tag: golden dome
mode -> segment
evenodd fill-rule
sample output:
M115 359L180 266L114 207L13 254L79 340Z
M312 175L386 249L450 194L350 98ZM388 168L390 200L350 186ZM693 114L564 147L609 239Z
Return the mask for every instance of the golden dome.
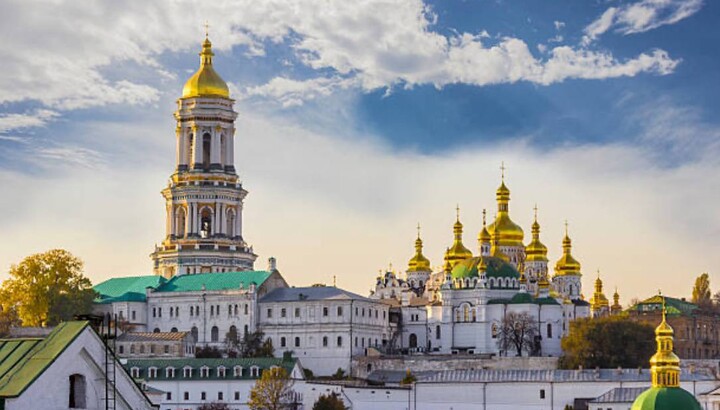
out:
M453 226L454 240L453 245L448 250L446 254L447 260L450 264L452 268L460 261L470 258L473 256L471 251L464 246L462 242L463 226L459 219L459 206L457 209L457 217L456 222Z
M516 224L510 219L508 207L510 198L510 192L504 183L504 178L496 193L496 200L498 204L498 212L495 221L488 226L488 232L492 237L497 232L500 246L523 246L524 233L521 227Z
M595 282L595 287L593 295L590 300L591 308L593 310L597 310L603 308L609 307L609 302L607 298L603 292L603 283L600 277L599 270L598 272L598 276Z
M486 243L490 242L492 238L487 228L486 221L486 211L487 210L483 209L483 227L481 231L478 235L478 240L480 244Z
M414 256L410 260L408 264L408 268L407 272L427 272L431 271L430 261L422 254L423 244L422 240L420 237L420 227L418 224L418 236L415 242L415 248L416 252Z
M567 232L567 223L566 226L566 234L563 240L563 254L560 259L556 262L555 269L555 275L575 275L579 276L581 275L580 271L581 267L580 263L571 255L571 251L572 245L571 240Z
M183 88L182 98L199 97L218 97L229 98L229 89L226 83L214 70L212 64L212 59L214 55L212 51L212 45L207 36L202 46L202 50L200 54L201 60L201 64L198 70L185 84Z
M540 232L540 226L537 220L537 208L536 206L535 218L534 222L532 226L532 234L533 238L531 242L525 247L526 257L525 262L532 262L536 261L543 262L547 262L547 248L544 244L540 242L539 236Z
M680 365L680 360L677 355L673 352L674 332L666 320L666 313L665 300L663 296L662 321L655 331L657 346L657 351L650 360L652 377L652 383L653 387L675 387L679 386Z

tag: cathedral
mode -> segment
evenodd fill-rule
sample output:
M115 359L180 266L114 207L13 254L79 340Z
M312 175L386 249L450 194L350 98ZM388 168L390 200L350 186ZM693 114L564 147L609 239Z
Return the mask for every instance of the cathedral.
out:
M592 305L582 298L581 265L572 255L572 242L566 229L562 245L563 253L555 265L555 273L551 278L548 267L547 248L541 241L536 207L531 241L525 246L523 229L511 219L509 210L510 190L505 184L504 171L502 181L496 193L497 213L494 221L488 225L483 215L483 226L478 235L477 256L463 244L463 225L460 221L459 209L453 229L454 241L446 250L442 269L433 272L430 261L423 255L423 244L419 231L415 244L415 254L410 260L403 279L391 271L377 278L373 297L398 306L403 311L397 338L408 352L466 353L495 355L516 354L503 348L502 335L504 330L519 323L507 323L508 313L513 313L517 321L532 319L532 324L525 323L535 336L522 346L523 354L558 356L561 352L560 340L569 330L569 324L573 319L608 314L608 302L602 291L602 283L599 278Z

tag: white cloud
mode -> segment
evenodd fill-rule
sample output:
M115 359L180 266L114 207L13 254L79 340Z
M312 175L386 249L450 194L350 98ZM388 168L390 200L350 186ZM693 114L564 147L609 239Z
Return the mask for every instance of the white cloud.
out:
M554 23L555 29L559 31L560 30L565 27L566 23L561 21L557 21L557 19Z
M300 106L306 101L310 101L320 97L326 97L341 89L346 89L354 85L355 81L352 79L346 79L338 77L328 78L317 78L303 81L299 81L282 77L277 77L262 86L250 87L240 94L242 98L247 98L259 96L279 102L284 107Z
M42 109L40 109L30 113L20 114L15 113L9 114L0 114L0 134L5 133L9 131L27 128L44 126L47 122L58 116L58 112Z
M627 4L617 7L610 7L597 19L585 28L584 44L588 44L612 28L616 31L623 34L633 34L648 31L664 25L674 24L694 14L700 10L703 4L703 0L641 0L634 3Z

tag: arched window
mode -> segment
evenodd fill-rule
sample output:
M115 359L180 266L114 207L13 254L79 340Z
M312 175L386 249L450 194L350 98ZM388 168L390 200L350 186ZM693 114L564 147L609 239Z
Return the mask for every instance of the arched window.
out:
M212 211L207 207L202 209L200 217L200 234L202 238L209 238L212 234Z
M469 322L469 309L468 305L465 305L463 308L463 321L465 322Z
M417 348L417 335L413 333L411 333L409 337L409 347L412 348Z
M230 209L229 209L226 216L227 225L226 228L226 232L227 236L231 238L235 236L234 228L235 224L235 214L234 210Z
M194 162L193 158L194 144L194 135L191 133L189 133L187 138L188 144L186 148L186 152L188 156L187 161L188 164L193 164Z
M219 330L217 326L213 326L211 330L211 342L218 342L219 336Z
M286 347L286 339L283 335L281 338L280 336L280 347Z
M176 327L172 327L174 328L171 328L171 332L178 332L178 329Z
M176 213L175 235L178 237L185 237L186 231L186 212L184 207L181 206L177 208Z
M295 337L294 342L294 346L296 347L300 347L300 337Z
M194 325L191 329L191 333L193 340L194 344L198 342L198 328L195 326Z
M156 327L155 329L154 327L153 333L159 333L160 331L160 329Z
M476 322L477 320L477 313L475 309L473 309L472 312L472 322Z
M207 133L203 135L202 146L202 155L203 153L202 159L203 169L208 172L210 168L211 154L211 134Z
M248 313L248 306L247 302L244 306L244 314L247 315Z
M78 374L74 374L69 376L69 393L68 408L74 408L81 409L86 408L86 385L85 376Z
M228 335L228 339L232 342L237 342L238 340L238 338L237 329L235 325L231 325L229 329Z

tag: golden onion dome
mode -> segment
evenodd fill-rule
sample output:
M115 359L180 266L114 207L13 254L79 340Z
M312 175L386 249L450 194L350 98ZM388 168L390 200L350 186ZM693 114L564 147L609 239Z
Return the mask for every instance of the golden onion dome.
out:
M488 226L488 232L492 237L497 233L500 246L518 246L523 247L524 233L521 227L512 221L509 215L509 209L510 191L504 183L504 178L496 193L496 199L498 206L498 212L495 221Z
M463 226L459 219L459 206L457 209L457 217L456 222L453 226L454 240L453 245L449 249L446 254L447 259L453 268L458 262L473 257L472 252L464 246L462 242Z
M581 276L580 270L581 266L580 264L571 254L572 245L571 240L567 232L567 223L566 226L566 234L563 240L563 254L560 259L556 262L555 269L555 275L574 275Z
M532 234L533 238L531 242L525 247L526 257L525 262L532 262L536 261L543 262L547 262L547 252L548 250L546 246L541 242L539 237L540 233L540 226L537 220L537 208L535 208L535 218L534 222L532 226Z
M201 59L201 64L198 70L185 84L183 88L182 98L201 97L218 97L229 98L229 89L226 82L217 74L212 65L212 61L214 54L212 51L212 45L210 41L206 36L200 55Z
M480 244L486 243L490 243L492 238L487 228L486 221L486 211L487 210L483 209L483 227L481 231L478 235L478 240Z
M415 242L415 255L410 260L408 264L408 268L407 272L431 272L431 265L429 260L422 254L423 244L421 237L420 239L419 224L418 227L418 236Z

